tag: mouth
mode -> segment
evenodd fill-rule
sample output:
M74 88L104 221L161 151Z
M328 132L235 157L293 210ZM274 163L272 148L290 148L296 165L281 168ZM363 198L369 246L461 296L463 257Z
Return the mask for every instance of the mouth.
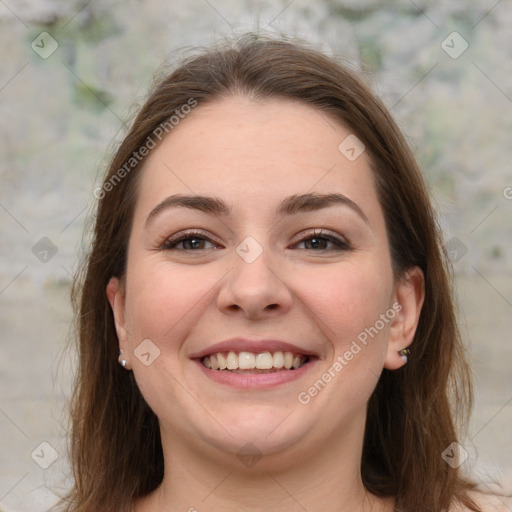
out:
M215 383L235 389L256 390L269 389L301 379L306 373L310 373L320 359L320 355L306 348L281 340L264 339L232 338L206 347L199 351L189 355L204 376Z
M223 372L239 374L262 374L275 373L285 371L294 371L309 363L313 358L313 356L295 353L288 351L277 351L273 352L267 351L255 353L256 352L242 351L240 352L231 351L212 353L199 359L203 366L208 369Z

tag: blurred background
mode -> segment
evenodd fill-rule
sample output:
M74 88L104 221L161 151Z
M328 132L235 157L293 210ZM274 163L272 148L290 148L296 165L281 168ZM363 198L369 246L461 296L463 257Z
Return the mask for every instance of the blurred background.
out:
M512 449L510 439L512 414L512 170L512 1L508 0L397 0L385 2L374 0L190 0L186 1L0 0L0 511L37 512L47 510L69 483L66 456L66 407L71 387L74 353L64 351L72 316L69 298L71 280L88 238L87 221L96 203L92 190L99 185L106 161L162 63L172 61L183 47L206 45L222 37L247 31L285 34L305 39L327 53L339 55L361 70L402 127L422 167L436 205L455 270L462 333L471 355L475 378L476 402L468 436L461 449L463 469L476 475L483 487L512 489Z

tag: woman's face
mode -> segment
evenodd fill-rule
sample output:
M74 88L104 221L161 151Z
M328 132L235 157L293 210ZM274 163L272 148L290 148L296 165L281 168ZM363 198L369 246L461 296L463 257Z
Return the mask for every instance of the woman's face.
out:
M411 342L422 301L421 271L414 269L409 280L394 281L383 214L373 185L368 154L347 128L309 106L279 99L260 102L233 96L193 110L148 157L142 173L129 243L126 278L121 282L113 277L107 291L114 310L120 346L147 402L159 418L163 441L195 448L218 459L248 452L289 456L291 461L337 443L341 432L359 448L367 402L384 367L394 371L404 363L397 353Z

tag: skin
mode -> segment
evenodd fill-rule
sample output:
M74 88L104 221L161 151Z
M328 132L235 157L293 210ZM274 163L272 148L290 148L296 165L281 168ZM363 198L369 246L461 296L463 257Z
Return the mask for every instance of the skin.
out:
M159 418L165 462L165 480L153 493L136 503L136 512L187 510L338 511L393 510L394 499L380 499L365 492L359 472L367 402L384 368L395 372L405 363L397 352L411 344L425 295L422 271L413 267L401 280L393 277L384 217L375 191L367 151L351 162L337 149L351 130L307 105L278 99L259 102L235 95L198 108L188 115L150 155L143 170L129 243L127 271L122 280L111 278L106 291L114 313L120 348L147 402ZM189 356L217 342L238 336L254 339L283 339L318 353L319 361L299 379L270 389L241 390L210 381ZM359 335L397 302L402 309L348 362L324 388L305 405L297 399L348 350ZM369 222L343 204L287 216L276 216L276 208L285 197L307 193L342 193L358 205ZM229 216L212 215L182 207L165 210L145 224L149 213L165 198L174 194L205 195L219 197L233 209ZM199 242L199 251L186 242L166 251L160 248L165 239L191 228L202 229L211 241ZM235 252L238 245L251 235L264 251L250 264ZM133 352L147 338L161 351L149 367L143 364ZM249 468L235 455L250 441L263 456ZM320 230L349 242L350 250L328 242L312 243L312 232ZM309 234L309 241L300 241L300 236Z

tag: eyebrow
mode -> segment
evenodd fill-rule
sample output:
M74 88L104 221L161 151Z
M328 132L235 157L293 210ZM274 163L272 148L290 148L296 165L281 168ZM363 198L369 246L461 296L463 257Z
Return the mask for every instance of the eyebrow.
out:
M348 207L358 214L358 215L365 223L370 224L368 218L357 204L345 195L339 193L325 194L308 193L300 195L293 195L283 200L280 204L277 210L277 215L291 215L308 211L317 211L326 208L338 205ZM182 207L200 211L211 215L230 216L232 209L221 199L214 197L199 195L186 195L176 194L166 198L157 205L149 214L145 222L146 226L166 210L178 207Z

